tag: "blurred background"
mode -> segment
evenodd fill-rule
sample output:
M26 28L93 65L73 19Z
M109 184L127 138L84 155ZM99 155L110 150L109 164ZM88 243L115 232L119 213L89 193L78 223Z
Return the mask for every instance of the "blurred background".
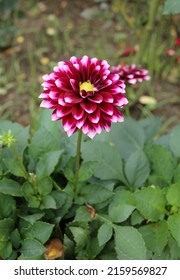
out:
M127 89L127 96L130 101L128 113L135 118L151 116L162 116L167 129L177 123L180 118L179 102L180 98L180 15L174 13L164 0L140 0L136 1L126 0L48 0L41 1L33 0L0 0L0 119L9 119L24 125L34 124L38 115L40 101L38 97L41 92L42 75L51 72L54 66L61 60L67 60L74 55L78 57L85 55L107 60L111 66L122 64L137 64L150 71L151 80Z

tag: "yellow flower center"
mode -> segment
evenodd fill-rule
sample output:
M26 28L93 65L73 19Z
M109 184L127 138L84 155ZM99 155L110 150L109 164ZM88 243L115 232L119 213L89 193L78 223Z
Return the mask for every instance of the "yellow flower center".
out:
M80 91L85 90L87 92L93 92L94 94L94 85L89 81L81 83L80 84Z

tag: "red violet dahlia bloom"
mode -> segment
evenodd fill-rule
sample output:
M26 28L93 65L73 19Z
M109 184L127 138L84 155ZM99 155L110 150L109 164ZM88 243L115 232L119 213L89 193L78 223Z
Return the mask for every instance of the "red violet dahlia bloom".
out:
M126 83L134 84L138 82L141 82L145 80L149 80L150 78L148 71L149 70L144 69L140 69L139 67L134 64L130 65L120 65L112 67L112 72L118 74L119 74L121 80L125 82Z
M127 99L124 95L125 91L125 83L119 79L119 75L110 72L110 67L107 61L85 56L79 59L73 56L69 61L60 61L52 73L43 76L43 84L44 90L39 97L44 99L39 106L50 109L54 109L52 116L52 121L62 120L62 124L69 137L78 129L82 130L82 132L92 138L96 135L96 133L100 134L103 128L104 129L109 132L111 126L111 122L122 122L124 119L117 107L123 107L128 103Z

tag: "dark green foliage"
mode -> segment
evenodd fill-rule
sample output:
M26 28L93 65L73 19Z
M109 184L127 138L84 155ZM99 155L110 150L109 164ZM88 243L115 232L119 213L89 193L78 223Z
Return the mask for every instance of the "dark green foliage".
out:
M180 187L179 138L180 128L178 124L167 136L154 140L162 124L159 119L151 118L137 122L129 118L122 124L113 125L109 133L103 133L91 140L84 136L82 145L81 158L81 166L79 172L77 188L74 187L76 135L68 139L60 127L60 123L51 122L48 115L43 112L39 119L36 130L32 136L29 135L29 129L7 121L0 121L0 136L11 131L15 141L5 146L1 142L0 179L0 256L4 259L44 259L45 245L52 238L60 238L64 246L64 259L180 259Z

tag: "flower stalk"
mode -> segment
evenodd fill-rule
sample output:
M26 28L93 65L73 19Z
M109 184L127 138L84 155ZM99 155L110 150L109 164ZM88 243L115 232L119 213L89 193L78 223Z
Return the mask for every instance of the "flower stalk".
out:
M75 173L74 181L75 191L77 186L78 181L78 177L80 165L81 148L82 136L82 131L80 130L78 130L77 148L76 151L76 158Z
M160 0L153 0L150 2L149 15L148 21L141 38L139 50L136 57L135 63L137 64L141 63L141 61L146 50L147 46L149 43L150 39L152 35L152 33L154 26L156 18L156 17L160 3Z

